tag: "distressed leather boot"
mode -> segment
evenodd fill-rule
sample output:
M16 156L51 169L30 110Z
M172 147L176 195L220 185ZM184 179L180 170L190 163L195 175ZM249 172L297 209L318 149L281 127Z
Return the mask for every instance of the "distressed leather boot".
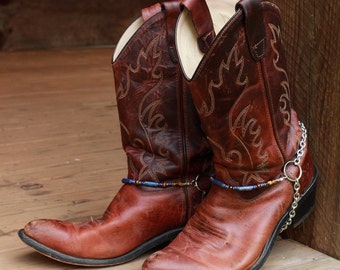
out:
M122 180L124 184L112 201L101 218L77 224L68 221L48 220L36 220L29 223L19 233L20 238L27 244L46 256L64 263L87 266L104 266L120 264L131 260L149 250L174 238L194 213L210 184L208 171L211 165L211 151L200 126L199 119L191 98L188 88L183 79L175 47L175 27L182 5L178 0L155 5L143 10L142 17L133 23L125 33L118 44L113 59L113 68L123 147L127 155L128 169L127 177ZM202 50L207 50L214 34L208 11L204 1L188 1L187 5L196 21L201 23L200 16L204 16L205 22L196 26L201 35L198 41Z
M222 28L214 41L210 50L204 55L195 72L188 72L192 96L200 117L203 129L213 151L213 161L214 173L211 178L213 184L208 194L183 230L166 248L151 255L144 263L143 269L156 270L194 269L199 270L230 269L235 270L260 269L268 256L278 234L290 226L296 226L310 214L314 206L315 190L317 174L307 144L307 132L305 126L298 120L296 112L291 108L290 90L281 38L281 20L278 8L270 2L255 0L244 0L236 4L236 12ZM181 50L179 50L180 59L183 61Z

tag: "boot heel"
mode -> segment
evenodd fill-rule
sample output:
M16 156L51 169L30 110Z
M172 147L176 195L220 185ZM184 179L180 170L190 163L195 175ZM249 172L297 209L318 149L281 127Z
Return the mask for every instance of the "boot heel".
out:
M318 175L318 171L316 167L315 168L315 173L313 179L313 180L310 186L301 197L300 202L299 200L299 205L295 211L296 211L296 215L295 216L292 220L292 227L295 228L303 222L313 211L315 205L316 187L316 182Z

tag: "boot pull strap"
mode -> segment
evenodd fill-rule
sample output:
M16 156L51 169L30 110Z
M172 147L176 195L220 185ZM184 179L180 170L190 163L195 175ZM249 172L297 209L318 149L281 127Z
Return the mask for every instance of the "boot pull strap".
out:
M209 9L205 1L206 0L182 0L182 8L185 7L187 8L191 15L195 29L198 34L198 45L200 49L203 53L206 53L210 47L215 37L215 33L212 20Z
M156 14L160 12L161 12L162 9L161 4L157 3L158 4L155 4L149 7L145 8L142 9L141 14L142 12L142 17L145 23L145 21L146 21Z
M175 37L175 32L177 20L179 15L181 11L180 2L179 0L175 1L170 1L166 2L158 3L146 8L142 9L142 17L144 22L148 20L155 15L161 12L163 12L165 20L166 34L169 55L174 63L178 63L178 58L176 50Z
M259 61L265 56L266 46L266 37L262 5L260 0L240 0L236 6L236 10L241 9L243 10L245 19L245 28L248 45L252 56L255 61Z
M162 5L162 9L163 9L165 13L166 23L166 30L168 45L168 51L171 58L174 63L178 63L178 57L176 47L175 35L176 29L177 20L181 12L180 6L180 2L176 1L170 2L171 1L167 2L163 2Z

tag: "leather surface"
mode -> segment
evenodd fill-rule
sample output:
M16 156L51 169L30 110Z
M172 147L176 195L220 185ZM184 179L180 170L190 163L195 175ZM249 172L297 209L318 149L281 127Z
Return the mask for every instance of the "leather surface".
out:
M169 50L175 44L168 44L168 32L166 27L171 16L169 11L177 12L176 19L180 10L171 9L164 13L159 13L144 23L121 52L118 58L113 64L117 97L117 103L120 121L123 147L127 155L128 163L128 179L161 181L170 180L183 180L187 177L192 178L209 166L207 155L209 148L204 135L200 127L199 119L186 84L183 80L179 65L173 58Z
M157 13L159 6L154 6L143 12L147 19L124 47L112 65L114 74L117 103L120 121L123 147L127 155L128 169L128 178L139 180L146 180L158 182L169 181L191 181L211 167L211 151L200 126L199 119L186 84L183 80L179 65L170 48L175 48L174 39L175 23L180 13L180 2L162 3L162 11ZM158 189L124 185L112 201L102 218L77 224L71 222L54 220L35 220L26 225L24 229L26 235L50 248L75 257L99 259L104 258L112 258L125 254L151 238L173 229L182 228L193 214L203 197L203 193L194 187L187 187Z
M236 5L236 9L242 9L245 15L244 17L245 29L248 45L252 56L255 61L261 60L264 57L266 49L266 36L264 23L261 3L260 1L246 0L242 0Z
M267 2L262 2L267 47L263 59L255 59L251 54L247 34L247 13L241 8L221 31L200 64L190 84L193 99L199 113L203 129L207 136L214 153L213 162L215 178L227 184L241 186L263 183L282 176L282 170L286 162L294 159L301 136L301 132L296 113L291 107L290 94L280 30L281 24L278 8ZM257 261L283 215L287 212L293 201L293 187L291 182L286 180L271 187L253 191L241 192L223 189L214 185L184 229L168 247L150 256L143 265L143 269L155 270L198 269L212 270L217 269L249 270ZM310 185L314 173L313 162L306 148L301 161L303 171L300 194ZM289 166L289 175L295 178L298 174L297 166Z
M217 186L213 185L207 196L198 208L183 230L166 248L151 255L145 262L143 266L143 270L179 270L183 269L214 270L228 269L233 270L244 270L251 269L258 259L284 213L289 209L293 200L293 190L290 182L285 181L259 192L254 191L245 193L223 189ZM307 152L302 161L303 177L300 182L307 184L313 175L313 164ZM297 171L291 170L291 175L296 175Z
M257 252L262 250L266 240L266 235L260 231L268 232L273 228L281 217L279 213L287 209L292 193L286 193L280 192L286 185L291 192L290 183L284 182L276 186L265 191L261 196L250 199L243 198L239 192L224 190L214 185L210 192L193 217L188 223L185 228L169 246L162 250L152 255L146 262L143 269L172 270L186 269L209 270L221 269L240 270L246 270L255 262L259 255Z
M297 124L297 118L291 108L290 91L281 39L279 10L270 4L264 4L264 19L266 23L266 32L267 44L266 57L259 61L255 61L252 57L249 50L244 22L244 13L240 9L236 14L222 30L213 45L213 49L203 58L202 62L190 83L193 98L201 119L203 129L207 136L214 153L215 174L216 178L233 185L247 185L259 183L275 178L282 169L285 162L292 158L296 152L301 132Z
M80 258L94 258L98 259L109 258L113 258L124 254L150 239L162 233L175 228L181 228L187 221L187 215L192 215L196 207L202 198L202 194L196 189L192 187L186 191L191 203L188 208L187 199L183 189L177 188L170 188L165 190L152 188L145 189L131 185L124 185L117 194L105 212L102 218L83 222L78 224L66 221L52 220L39 220L33 221L25 226L25 233L32 238L41 243L51 248L66 254ZM166 205L166 209L160 206Z
M143 20L146 21L152 17L153 16L162 11L162 7L160 3L157 3L153 5L142 9L141 11Z

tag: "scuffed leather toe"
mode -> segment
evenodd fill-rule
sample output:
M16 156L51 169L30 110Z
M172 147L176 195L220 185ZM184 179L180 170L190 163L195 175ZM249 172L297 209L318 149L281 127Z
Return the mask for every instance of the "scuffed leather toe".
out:
M70 254L77 254L79 249L80 248L73 244L72 233L70 233L76 229L73 224L69 222L65 222L57 220L40 219L38 220L34 220L28 223L24 228L24 233L29 237L43 245L44 245L52 249L56 249L60 250L60 247L64 247L63 248L62 252Z

